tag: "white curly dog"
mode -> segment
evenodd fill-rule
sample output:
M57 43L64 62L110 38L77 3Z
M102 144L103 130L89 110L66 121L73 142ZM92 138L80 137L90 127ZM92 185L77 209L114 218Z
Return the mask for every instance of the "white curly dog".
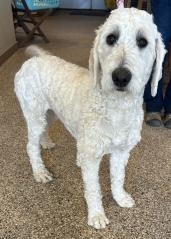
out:
M125 167L129 157L129 152L137 143L140 139L140 133L142 128L143 116L143 111L142 106L144 89L153 69L153 75L151 83L152 95L156 94L158 82L161 78L162 74L162 63L166 52L160 35L151 15L142 10L124 8L112 11L109 17L103 25L98 30L90 56L89 65L89 70L65 61L35 46L30 46L27 50L33 57L26 61L16 75L15 80L15 91L18 98L26 120L28 128L28 139L27 150L35 179L36 181L45 183L52 180L52 176L45 167L41 157L41 150L40 145L44 148L50 148L54 146L48 134L48 124L52 117L58 117L77 141L77 164L81 167L85 190L85 197L88 208L88 224L98 229L103 228L109 223L104 211L102 204L102 197L99 182L99 165L104 154L110 154L110 171L112 196L121 207L133 207L134 201L131 197L124 189Z

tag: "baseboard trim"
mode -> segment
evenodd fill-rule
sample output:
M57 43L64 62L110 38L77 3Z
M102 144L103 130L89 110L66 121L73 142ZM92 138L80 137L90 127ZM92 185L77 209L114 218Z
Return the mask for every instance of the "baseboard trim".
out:
M18 44L16 43L12 46L0 56L0 65L2 65L13 53L17 51L18 47Z

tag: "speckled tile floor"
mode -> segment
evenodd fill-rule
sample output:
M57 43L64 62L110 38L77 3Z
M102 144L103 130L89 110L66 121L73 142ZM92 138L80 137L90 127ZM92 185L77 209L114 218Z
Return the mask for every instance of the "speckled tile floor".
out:
M76 145L74 140L59 121L52 125L51 130L51 135L58 146L53 150L43 151L42 155L45 162L50 171L55 175L54 181L45 185L36 183L33 178L26 151L27 132L25 123L20 108L13 91L13 79L15 73L25 59L24 53L24 49L20 49L7 61L0 68L0 239L104 239L169 239L171 236L171 192L170 188L171 150L171 131L164 128L154 129L144 125L142 135L142 140L139 144L132 152L127 169L126 178L126 188L132 195L136 202L136 206L131 209L125 209L118 207L112 198L110 189L109 176L109 167L107 157L103 160L100 173L103 195L103 200L106 213L111 223L105 230L98 231L87 226L86 217L86 206L83 197L83 185L80 170L75 163L76 149ZM94 36L94 29L104 21L104 17L99 17L77 16L60 13L50 17L43 26L52 43L46 44L41 44L41 40L36 41L42 46L65 59L83 66L87 66L89 51L91 47Z

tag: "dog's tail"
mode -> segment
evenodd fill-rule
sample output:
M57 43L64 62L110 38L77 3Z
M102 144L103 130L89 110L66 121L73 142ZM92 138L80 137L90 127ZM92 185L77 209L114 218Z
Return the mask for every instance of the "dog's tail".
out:
M35 45L31 45L27 47L25 51L25 52L28 57L38 56L51 55L50 52L46 51L43 49Z

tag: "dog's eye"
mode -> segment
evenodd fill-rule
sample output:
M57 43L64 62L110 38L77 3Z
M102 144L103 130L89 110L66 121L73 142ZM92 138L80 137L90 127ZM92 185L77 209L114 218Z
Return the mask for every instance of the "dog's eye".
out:
M107 36L106 40L107 44L111 46L115 44L117 41L119 37L120 36L113 34L111 34Z
M139 48L144 48L148 45L148 41L144 38L142 37L137 39L137 44Z

